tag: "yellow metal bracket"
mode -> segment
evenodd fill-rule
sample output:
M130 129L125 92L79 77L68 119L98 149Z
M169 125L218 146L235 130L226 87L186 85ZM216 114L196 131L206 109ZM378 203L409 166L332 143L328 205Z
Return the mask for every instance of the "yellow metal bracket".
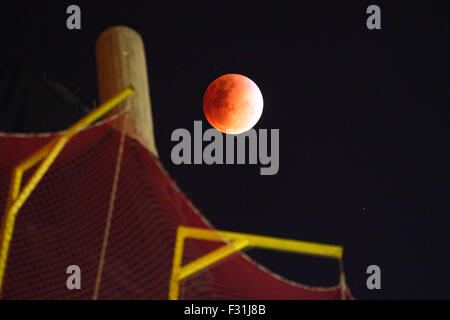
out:
M1 295L10 244L13 234L16 217L20 209L48 170L59 154L67 143L73 136L116 106L126 98L134 93L133 87L127 87L92 111L69 128L61 135L56 137L28 157L13 168L11 178L9 191L7 201L6 209L2 219L0 231L0 293ZM40 164L25 186L21 190L22 179L24 172L38 164Z
M335 245L325 244L271 237L240 233L207 229L179 226L177 230L171 277L169 285L169 300L177 300L179 297L179 283L184 279L206 268L236 252L244 249L248 247L253 247L320 256L324 257L335 258L341 260L343 253L343 247ZM184 241L189 238L194 239L211 241L228 242L225 245L181 267L184 248Z

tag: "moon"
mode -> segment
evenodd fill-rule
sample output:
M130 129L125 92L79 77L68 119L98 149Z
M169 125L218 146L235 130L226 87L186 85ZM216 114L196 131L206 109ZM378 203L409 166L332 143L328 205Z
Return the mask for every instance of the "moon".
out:
M258 122L262 114L263 108L263 98L261 92L256 84L251 79L239 74L227 74L219 77L210 84L205 92L203 100L203 109L205 116L210 124L215 128L223 133L238 134L249 130Z

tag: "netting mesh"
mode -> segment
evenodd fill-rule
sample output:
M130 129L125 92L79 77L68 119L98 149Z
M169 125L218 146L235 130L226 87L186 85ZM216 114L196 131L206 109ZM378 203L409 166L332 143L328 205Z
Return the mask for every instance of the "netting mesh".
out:
M91 127L73 137L21 209L17 218L7 266L2 299L92 299L94 291L119 150L121 138L118 123L126 117L121 116ZM126 136L124 144L107 248L98 295L98 299L167 299L176 232L179 225L207 228L211 226L180 191L156 158L135 140ZM183 281L180 290L180 298L189 299L332 299L351 298L350 292L344 287L312 288L284 280L261 267L244 254L238 253L227 260ZM0 202L3 216L12 168L56 135L18 135L0 134ZM187 240L183 259L185 263L217 247L220 243ZM69 290L66 285L67 276L66 270L69 265L78 265L81 270L81 290ZM23 179L31 175L29 171Z

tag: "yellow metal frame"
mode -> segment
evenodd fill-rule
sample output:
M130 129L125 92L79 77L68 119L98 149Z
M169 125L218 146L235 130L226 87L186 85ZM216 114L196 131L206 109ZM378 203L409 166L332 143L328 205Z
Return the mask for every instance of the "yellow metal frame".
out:
M66 130L61 136L56 137L13 168L5 213L2 220L0 232L0 293L2 292L2 288L10 245L12 239L15 222L18 212L57 157L69 140L80 131L112 109L129 96L134 93L133 87L127 87L92 111ZM23 188L21 188L23 173L40 162L40 164L32 176Z
M343 253L343 246L324 244L271 237L225 231L213 230L183 226L179 226L177 230L171 277L169 287L169 300L177 300L179 296L179 285L180 281L202 270L240 250L250 247L254 247L320 256L339 259L341 261ZM184 247L184 242L187 238L211 241L225 241L229 243L181 267Z

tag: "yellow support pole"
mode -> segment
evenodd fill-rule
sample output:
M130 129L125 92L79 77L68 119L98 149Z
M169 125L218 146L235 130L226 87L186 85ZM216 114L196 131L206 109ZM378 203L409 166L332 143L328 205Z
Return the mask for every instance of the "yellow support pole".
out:
M177 300L179 293L179 280L177 276L181 267L185 235L184 230L180 226L177 231L176 239L175 243L173 263L171 276L169 284L169 300Z
M0 236L1 236L0 259L0 293L3 286L4 273L6 268L6 264L9 251L10 243L12 239L13 231L16 217L19 210L25 201L27 200L31 193L47 171L69 139L63 135L54 147L38 168L22 191L10 206L2 219L2 226Z
M177 232L171 278L169 286L169 300L177 300L179 295L179 282L191 275L203 270L230 255L247 247L257 247L267 249L276 250L335 258L341 261L343 253L343 248L337 245L323 244L287 239L233 232L189 227L183 226L179 226ZM181 265L182 261L184 242L186 238L211 241L222 241L231 242L209 253L182 267Z
M24 172L36 165L39 162L48 155L52 148L55 144L59 138L60 137L55 137L43 146L36 151L21 162L15 167L18 168Z
M10 206L17 197L20 191L21 182L23 173L22 169L18 167L15 167L12 172L10 184L9 192L7 200L6 211L8 211Z
M83 129L93 122L107 113L125 99L133 94L134 90L132 86L128 86L123 90L118 93L85 116L69 128L65 134L69 137L69 139L79 131Z
M229 244L223 246L186 265L180 269L178 276L178 280L182 280L195 273L199 271L204 269L236 252L241 250L248 246L249 241L245 239L238 239Z
M201 229L197 228L183 227L186 237L194 239L214 241L221 241L225 240L232 241L237 239L246 238L249 242L249 246L275 250L277 250L307 254L329 257L336 258L341 258L343 253L343 249L341 246L294 240L263 236L241 233L225 231Z
M109 111L126 98L134 93L133 87L127 87L74 124L60 137L56 137L13 168L5 213L3 217L0 232L0 295L2 290L10 244L12 239L16 216L18 212L57 157L65 145L73 136ZM41 161L43 160L22 191L20 190L23 173Z
M19 193L21 182L23 172L24 172L31 168L48 155L54 145L58 142L59 137L56 137L50 141L31 155L18 164L13 170L11 181L10 190L8 197L8 203L7 208L17 197ZM81 130L108 112L127 97L133 94L134 90L131 86L129 86L111 98L67 129L64 135L68 137L69 139L80 130Z

